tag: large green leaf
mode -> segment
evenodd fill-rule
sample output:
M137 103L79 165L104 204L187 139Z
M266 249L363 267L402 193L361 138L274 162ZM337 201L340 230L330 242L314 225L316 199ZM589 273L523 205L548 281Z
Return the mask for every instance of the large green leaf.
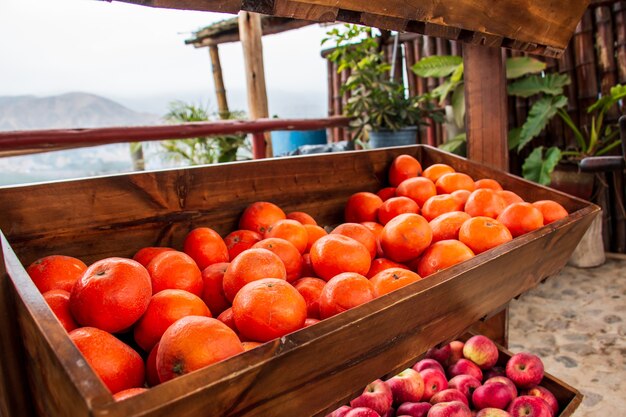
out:
M544 185L549 185L551 181L551 177L550 176L556 166L561 159L561 151L556 147L552 147L548 148L544 156L543 147L538 147L527 157L522 167L522 173L524 178L538 183Z
M541 133L548 123L556 114L559 108L564 108L567 104L567 98L563 96L552 97L548 96L540 99L531 107L526 121L523 125L520 134L518 147L518 151L522 149L529 142L534 138Z
M546 69L546 65L545 63L534 58L528 57L511 57L506 60L506 75L507 79L514 79L519 78L525 75L532 74L537 74Z
M515 149L519 146L520 142L521 135L522 129L521 127L517 127L509 131L508 136L508 147L510 151L511 151Z
M439 97L439 105L443 105L448 95L458 84L451 81L446 81L438 86L432 90L432 97Z
M610 89L610 94L606 95L602 97L588 108L588 113L601 109L605 111L607 110L620 100L626 98L626 85L623 86L618 84Z
M456 88L452 96L451 102L455 121L457 127L462 128L465 123L465 113L466 109L465 104L465 94L464 83L460 83Z
M548 74L544 77L533 75L522 78L508 85L507 90L509 94L525 98L541 93L555 96L563 94L563 87L570 84L571 80L567 74Z
M414 73L421 77L446 77L454 73L463 61L461 57L457 56L431 56L422 59L413 65L412 69Z
M462 133L440 145L438 148L448 152L454 153L461 156L464 156L467 139L466 137L466 133Z

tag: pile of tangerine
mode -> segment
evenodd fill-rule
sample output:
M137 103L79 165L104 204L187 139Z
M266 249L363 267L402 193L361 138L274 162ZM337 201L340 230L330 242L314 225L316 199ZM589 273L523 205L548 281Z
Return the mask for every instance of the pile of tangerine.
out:
M29 265L27 271L54 313L95 372L118 400L140 393L150 387L207 366L362 304L419 280L568 215L562 206L551 200L529 203L491 179L475 180L445 164L434 164L423 170L419 161L409 155L399 155L389 169L389 186L376 193L360 192L349 197L345 209L345 222L328 233L307 212L284 213L281 208L269 202L255 202L246 208L239 221L239 229L223 237L208 227L195 228L185 238L183 252L167 247L148 247L140 249L132 259L106 258L88 266L78 259L61 255L46 256Z

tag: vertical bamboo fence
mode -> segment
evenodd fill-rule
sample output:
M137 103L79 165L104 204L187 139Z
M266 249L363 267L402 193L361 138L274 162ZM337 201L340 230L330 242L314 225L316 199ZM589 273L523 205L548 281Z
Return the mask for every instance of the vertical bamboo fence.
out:
M626 1L613 1L590 6L578 26L568 48L560 59L534 57L547 63L546 72L556 72L569 75L572 83L564 90L569 100L567 111L578 126L590 125L590 117L586 109L603 93L607 93L613 84L626 84ZM443 80L435 78L425 79L418 77L410 71L411 65L425 57L435 55L463 55L463 45L457 42L415 34L400 34L395 77L403 80L411 95L422 94L437 87ZM626 230L624 205L625 197L621 173L597 174L597 185L594 200L603 207L605 249L622 253L626 252ZM540 137L534 140L533 144L556 145L563 148L574 141L573 134L559 118L555 117ZM330 62L328 66L329 106L329 115L340 115L348 97L341 94L340 87L347 74L338 74L335 67ZM510 97L509 102L509 123L511 128L522 125L534 100ZM437 125L421 129L418 137L419 143L439 145L446 141L446 133L442 126ZM522 163L528 153L519 154L512 152L510 156L510 168L513 173L520 174ZM349 139L351 134L345 129L334 129L331 136L333 141ZM390 61L393 54L393 37L385 36L385 55ZM608 115L608 121L616 121L620 114L619 108L615 108ZM506 57L524 55L518 51L505 50Z

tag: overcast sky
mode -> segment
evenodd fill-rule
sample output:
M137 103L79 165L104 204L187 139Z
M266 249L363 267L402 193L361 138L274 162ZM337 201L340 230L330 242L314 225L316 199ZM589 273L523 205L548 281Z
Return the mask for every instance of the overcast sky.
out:
M215 103L208 50L185 45L184 41L192 32L213 22L234 16L213 13L156 9L117 2L111 3L93 0L0 0L0 95L52 95L75 91L89 92L115 99L136 110L160 112L166 102L174 99L199 100ZM289 94L299 94L305 101L314 98L321 108L325 109L326 81L326 64L320 56L320 40L326 30L317 25L264 38L265 69L272 113L297 111L297 103L284 103ZM219 46L223 70L232 109L245 106L245 76L240 43Z

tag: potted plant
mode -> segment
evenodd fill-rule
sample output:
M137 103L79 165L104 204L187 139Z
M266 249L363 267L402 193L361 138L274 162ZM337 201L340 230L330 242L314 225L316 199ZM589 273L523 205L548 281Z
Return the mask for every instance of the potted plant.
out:
M323 40L322 44L334 40L335 48L328 56L329 60L338 64L338 71L350 70L350 76L340 90L342 94L349 92L350 96L343 114L353 118L350 125L355 130L355 139L362 147L369 141L369 147L382 147L415 144L418 125L428 124L425 120L429 117L441 122L444 118L427 96L417 96L409 97L403 84L393 79L390 75L391 66L386 62L378 40L374 35L372 28L346 24L342 30L335 28L327 33L328 37Z

